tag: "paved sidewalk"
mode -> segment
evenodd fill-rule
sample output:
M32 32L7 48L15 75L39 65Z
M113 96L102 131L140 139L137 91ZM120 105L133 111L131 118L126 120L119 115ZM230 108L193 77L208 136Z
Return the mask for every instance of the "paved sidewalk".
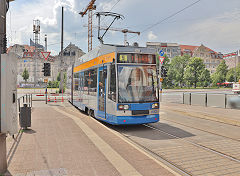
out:
M240 126L240 110L236 109L229 109L219 108L209 107L197 106L181 104L169 103L162 102L161 105L161 109L180 113L193 117L205 119L228 124L238 126Z
M112 132L109 128L90 117L82 114L68 103L53 103L46 105L42 102L34 102L32 116L32 125L31 130L20 131L15 140L10 137L7 138L7 145L8 173L4 175L25 176L50 176L76 175L91 176L97 175L101 176L128 175L144 175L148 176L155 175L161 175L165 176L177 174L166 166L124 140L117 132Z

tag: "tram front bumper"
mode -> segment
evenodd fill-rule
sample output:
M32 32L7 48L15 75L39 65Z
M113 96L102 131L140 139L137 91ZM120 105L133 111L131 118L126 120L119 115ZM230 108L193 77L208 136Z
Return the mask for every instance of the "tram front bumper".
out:
M159 114L152 114L154 115L150 115L136 116L115 116L115 119L113 124L119 125L132 124L142 124L151 123L155 123L159 121Z

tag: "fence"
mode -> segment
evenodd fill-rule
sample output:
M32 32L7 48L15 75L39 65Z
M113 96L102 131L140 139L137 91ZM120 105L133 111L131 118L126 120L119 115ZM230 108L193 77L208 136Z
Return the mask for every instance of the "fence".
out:
M32 94L27 94L23 96L22 96L17 99L18 103L18 109L20 113L20 108L23 107L23 104L27 104L28 107L32 107Z
M229 99L234 96L238 96L233 94L215 93L183 93L182 102L184 104L192 105L196 105L210 107L228 108L231 108L229 103Z

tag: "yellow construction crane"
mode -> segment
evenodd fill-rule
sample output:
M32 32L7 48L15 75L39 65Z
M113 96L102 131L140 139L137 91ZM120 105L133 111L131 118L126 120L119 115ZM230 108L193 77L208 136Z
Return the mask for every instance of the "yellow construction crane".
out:
M84 11L79 13L82 17L88 12L88 51L92 50L92 17L93 15L92 10L96 10L96 5L94 5L94 4L96 0L91 0L90 2Z
M128 45L127 38L127 33L134 33L138 35L140 35L140 32L132 31L128 29L113 28L109 28L108 30L117 31L119 31L123 33L124 35L124 44L125 46ZM105 30L108 28L106 27L100 27L100 30ZM92 28L98 28L98 26L92 26ZM83 25L83 27L87 27L87 25Z

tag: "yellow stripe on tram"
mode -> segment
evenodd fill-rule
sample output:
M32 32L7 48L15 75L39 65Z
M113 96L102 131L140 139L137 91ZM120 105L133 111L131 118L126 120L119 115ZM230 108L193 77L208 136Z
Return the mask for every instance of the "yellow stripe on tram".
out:
M80 65L75 67L74 69L74 73L88 68L101 64L106 63L113 62L113 59L115 59L115 52L111 52L113 53L106 54L95 58Z

